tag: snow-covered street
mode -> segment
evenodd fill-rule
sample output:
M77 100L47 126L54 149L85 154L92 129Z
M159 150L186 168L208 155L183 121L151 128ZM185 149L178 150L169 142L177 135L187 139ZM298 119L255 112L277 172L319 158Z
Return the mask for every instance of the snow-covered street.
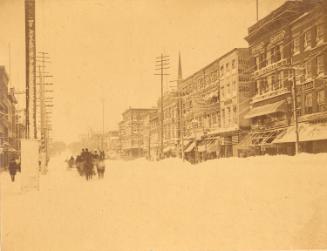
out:
M48 174L41 177L41 188L39 192L20 193L20 174L15 183L11 183L8 173L1 173L1 244L4 251L93 251L112 250L169 251L222 250L321 249L327 247L327 155L304 155L297 157L259 157L243 159L225 159L210 161L194 166L172 158L161 162L148 162L144 160L107 162L107 169L103 180L94 179L88 182L77 174L76 170L67 170L64 160L67 156L58 157L51 160Z

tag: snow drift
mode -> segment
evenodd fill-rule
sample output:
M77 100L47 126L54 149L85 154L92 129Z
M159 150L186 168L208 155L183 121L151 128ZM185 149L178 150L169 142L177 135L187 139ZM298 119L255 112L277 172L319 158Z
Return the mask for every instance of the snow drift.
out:
M1 237L2 246L5 251L53 250L57 251L146 250L177 250L181 251L210 250L261 250L284 249L321 249L327 247L327 154L313 155L303 154L297 157L277 156L254 157L243 159L232 158L208 161L195 166L177 159L170 159L159 162L149 162L145 160L107 162L107 169L103 180L95 179L89 182L79 176L75 170L68 171L62 157L51 159L48 175L41 176L41 188L40 192L20 193L19 182L12 184L7 173L1 174Z

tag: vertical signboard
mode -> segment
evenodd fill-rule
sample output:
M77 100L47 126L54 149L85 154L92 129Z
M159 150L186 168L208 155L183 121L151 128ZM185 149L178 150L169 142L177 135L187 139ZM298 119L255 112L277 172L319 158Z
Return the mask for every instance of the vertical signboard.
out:
M26 124L26 136L29 138L37 138L36 115L36 52L35 29L35 0L25 0L25 29L26 63Z
M21 187L22 191L37 190L39 190L39 142L38 140L30 139L22 139L21 142Z

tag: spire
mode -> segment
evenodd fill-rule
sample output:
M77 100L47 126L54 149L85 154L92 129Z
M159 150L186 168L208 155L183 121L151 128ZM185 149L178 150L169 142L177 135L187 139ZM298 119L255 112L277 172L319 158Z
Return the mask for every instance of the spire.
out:
M182 79L182 73L181 58L181 54L179 51L179 55L178 70L178 81L181 81Z

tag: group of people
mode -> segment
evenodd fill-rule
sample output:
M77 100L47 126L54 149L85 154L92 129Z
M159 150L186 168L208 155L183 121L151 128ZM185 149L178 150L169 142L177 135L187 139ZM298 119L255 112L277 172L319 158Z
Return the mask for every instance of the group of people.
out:
M97 151L91 152L86 148L82 150L80 154L76 156L76 160L73 156L68 160L68 166L71 168L76 167L77 170L80 175L86 177L86 180L89 180L93 178L93 176L97 174L99 179L103 178L104 177L105 167L105 155L104 151Z

